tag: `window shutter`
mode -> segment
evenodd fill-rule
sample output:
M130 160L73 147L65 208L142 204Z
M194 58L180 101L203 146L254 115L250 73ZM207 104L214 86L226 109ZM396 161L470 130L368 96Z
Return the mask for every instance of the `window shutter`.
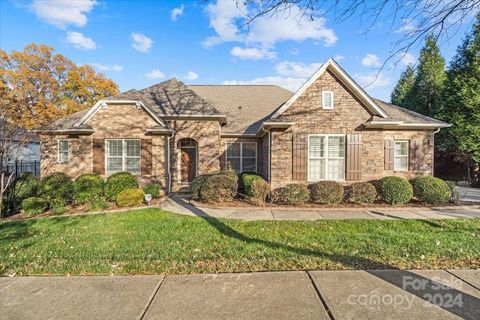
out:
M151 175L152 173L152 139L142 139L141 142L141 174L144 175Z
M357 181L361 180L362 166L361 167L362 160L362 156L363 144L362 135L358 134L353 135L347 135L346 168L346 181Z
M385 140L384 143L385 146L384 151L384 169L387 170L394 170L394 140Z
M421 141L415 140L410 140L409 143L409 158L410 156L409 163L409 169L412 170L420 170L421 162L420 164L422 153L422 145Z
M294 134L293 137L292 160L292 176L293 180L307 181L307 162L308 134Z
M93 155L93 172L101 175L105 174L105 144L104 139L93 139L93 145L92 149Z

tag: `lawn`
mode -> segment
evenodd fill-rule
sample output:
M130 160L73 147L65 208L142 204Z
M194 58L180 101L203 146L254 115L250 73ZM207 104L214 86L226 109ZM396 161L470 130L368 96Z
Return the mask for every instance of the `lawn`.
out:
M480 268L480 219L423 221L415 220L390 221L382 220L350 220L305 222L279 221L255 221L251 222L182 216L152 208L141 210L134 210L124 213L16 221L0 224L0 273L4 275L63 274L147 274L156 273L169 274L281 270L329 269L434 268Z

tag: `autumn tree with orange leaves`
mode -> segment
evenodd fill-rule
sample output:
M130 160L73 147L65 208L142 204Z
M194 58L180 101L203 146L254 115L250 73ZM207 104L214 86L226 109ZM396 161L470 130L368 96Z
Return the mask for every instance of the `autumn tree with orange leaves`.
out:
M25 47L23 51L13 51L9 54L4 51L0 50L0 90L2 102L2 106L8 108L9 118L17 125L27 129L32 129L64 116L92 106L95 102L104 97L118 93L118 87L112 80L105 78L103 74L96 73L90 65L78 66L73 62L60 54L55 54L53 48L44 45L30 44Z

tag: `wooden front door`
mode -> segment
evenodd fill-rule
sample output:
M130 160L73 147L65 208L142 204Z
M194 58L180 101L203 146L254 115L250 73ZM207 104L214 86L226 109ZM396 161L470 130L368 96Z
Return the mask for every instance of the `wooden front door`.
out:
M188 183L192 182L196 175L196 148L189 147L187 148L181 148L181 182L188 182Z

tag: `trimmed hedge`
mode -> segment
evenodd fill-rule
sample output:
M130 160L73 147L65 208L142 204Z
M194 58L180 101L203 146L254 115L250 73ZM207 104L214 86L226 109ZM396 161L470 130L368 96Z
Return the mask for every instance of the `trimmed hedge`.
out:
M22 208L27 215L34 215L42 213L47 209L48 205L48 201L42 198L38 197L31 197L24 199L21 203Z
M241 182L242 190L243 194L244 194L249 197L253 197L253 192L252 188L255 181L264 181L264 179L259 175L255 173L242 173L241 176Z
M127 172L117 172L108 177L106 182L105 189L105 194L107 198L111 201L115 201L118 194L123 191L127 189L134 189L139 187L138 183L135 177L131 173Z
M120 207L137 206L142 204L143 203L145 194L143 190L136 188L131 188L121 191L116 197L116 204Z
M31 173L23 173L13 181L12 188L13 194L16 199L21 201L27 198L36 196L38 189L40 185L40 180L35 176Z
M201 200L200 193L200 191L203 185L210 175L211 174L203 174L205 175L200 175L194 178L194 179L191 184L191 188L192 198L194 200Z
M198 200L210 202L218 202L222 201L231 200L236 196L238 187L238 177L236 174L228 171L215 174L209 175L205 178L200 186L195 187L199 189L198 192Z
M104 195L105 186L105 182L102 177L97 174L93 173L88 173L80 176L76 179L74 183L75 189L75 202L79 204L93 203L102 199Z
M423 176L412 179L410 182L413 188L413 194L419 201L424 202L430 204L443 204L449 201L452 196L452 192L449 186L446 182L441 179L435 177L429 176Z
M252 198L256 200L260 205L264 205L265 201L267 197L270 192L270 184L266 181L262 179L260 180L256 179L258 180L253 181L251 188Z
M146 194L150 194L152 197L152 198L156 199L160 197L160 192L161 188L160 184L156 183L147 183L143 188L144 193Z
M280 204L289 204L294 205L303 204L308 201L310 193L307 186L302 184L297 184L289 184L284 187L276 188L278 189L273 190L272 194L272 198L273 202Z
M403 204L408 203L412 199L413 195L413 188L411 184L405 179L400 177L394 176L388 176L383 178L379 182L379 190L382 197L384 201L390 204Z
M356 182L351 185L349 196L349 200L352 202L361 204L372 203L376 200L377 196L377 192L375 187L373 184L366 182Z
M342 202L344 197L344 191L343 187L340 183L333 181L322 181L311 184L309 187L310 191L310 198L313 203L330 205L333 204L338 204Z
M71 178L65 174L61 172L55 172L41 179L38 195L48 201L50 207L68 204L72 202L75 190L74 184Z

